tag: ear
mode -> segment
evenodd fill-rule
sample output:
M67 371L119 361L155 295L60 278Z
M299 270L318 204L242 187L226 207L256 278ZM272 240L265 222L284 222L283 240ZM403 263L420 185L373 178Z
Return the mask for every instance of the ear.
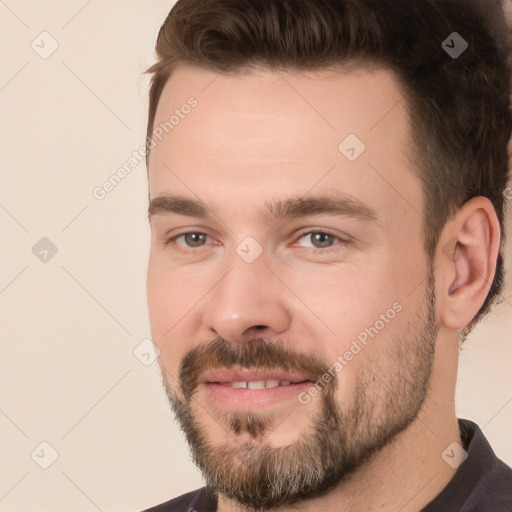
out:
M435 265L438 283L438 298L440 321L445 327L457 330L463 328L475 317L485 300L490 289L495 274L497 258L500 246L501 236L500 226L493 206L489 199L479 196L465 203L452 220L448 222L443 230L438 246Z

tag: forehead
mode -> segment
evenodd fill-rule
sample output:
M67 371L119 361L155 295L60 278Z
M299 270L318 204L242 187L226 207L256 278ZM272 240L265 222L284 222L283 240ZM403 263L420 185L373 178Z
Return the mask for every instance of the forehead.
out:
M336 190L356 197L374 199L376 208L386 199L410 210L410 202L421 201L421 191L406 154L411 138L403 93L391 72L383 69L345 69L341 67L312 72L278 71L261 68L243 73L224 74L182 64L176 68L164 89L156 112L154 129L161 129L161 141L153 137L156 145L151 153L149 179L151 197L175 192L202 199L212 206L214 201L249 208L252 199L259 203L263 197L300 195L314 189L318 193Z

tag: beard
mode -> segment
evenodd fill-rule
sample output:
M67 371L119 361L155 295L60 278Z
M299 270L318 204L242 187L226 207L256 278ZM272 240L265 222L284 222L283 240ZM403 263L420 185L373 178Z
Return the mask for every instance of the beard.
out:
M314 353L300 354L281 343L257 338L238 344L219 338L191 349L182 360L177 391L171 390L162 367L164 384L169 401L190 446L194 462L202 471L209 492L215 496L222 496L249 510L265 510L291 504L323 495L340 484L404 431L418 416L429 390L438 329L435 312L434 275L430 270L422 307L387 347L387 352L367 348L367 362L357 375L350 406L341 409L336 400L339 377L335 375L324 387L320 395L320 409L304 427L297 440L285 446L272 447L266 439L278 426L276 418L264 413L240 413L215 410L213 415L195 397L199 378L207 369L240 367L292 371L314 382L320 382L330 365ZM206 426L198 419L198 413L211 416L227 431L232 440L217 446L209 439ZM379 343L378 339L369 343Z

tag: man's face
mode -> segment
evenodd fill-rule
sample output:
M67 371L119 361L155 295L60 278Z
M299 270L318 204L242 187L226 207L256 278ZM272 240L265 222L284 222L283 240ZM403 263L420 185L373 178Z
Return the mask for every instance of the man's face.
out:
M348 475L410 425L420 410L428 392L436 334L433 275L422 246L423 191L404 152L411 139L402 93L389 72L382 70L341 73L326 71L304 74L260 70L245 74L226 75L182 65L171 76L159 101L154 128L179 113L151 153L149 176L152 238L148 274L148 300L153 339L160 351L159 361L169 397L207 482L222 494L254 507L272 507L322 492ZM191 96L195 108L183 108Z

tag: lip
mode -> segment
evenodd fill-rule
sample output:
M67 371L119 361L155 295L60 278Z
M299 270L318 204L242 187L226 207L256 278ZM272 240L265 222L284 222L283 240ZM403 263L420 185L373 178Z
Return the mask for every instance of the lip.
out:
M242 412L257 412L262 409L293 400L298 401L298 395L312 385L312 381L305 376L284 371L274 370L235 369L231 370L213 370L206 372L200 382L200 386L205 392L208 399L224 410ZM267 387L259 389L252 389L241 387L230 387L230 383L269 381L278 381L286 384L273 387Z
M297 383L310 380L307 376L280 370L262 369L218 369L207 371L202 377L201 382L210 384L211 383L230 383L230 382L271 380L286 381L293 383Z

